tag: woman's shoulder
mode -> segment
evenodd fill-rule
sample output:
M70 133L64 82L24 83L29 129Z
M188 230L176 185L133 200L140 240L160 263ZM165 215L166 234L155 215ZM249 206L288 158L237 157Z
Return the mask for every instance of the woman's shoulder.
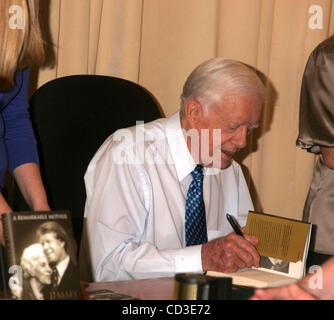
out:
M29 75L30 71L28 67L24 69L20 69L16 71L15 78L15 83L13 87L12 88L5 92L1 92L1 107L3 108L13 101L15 98L23 96L23 99L26 100L29 79Z

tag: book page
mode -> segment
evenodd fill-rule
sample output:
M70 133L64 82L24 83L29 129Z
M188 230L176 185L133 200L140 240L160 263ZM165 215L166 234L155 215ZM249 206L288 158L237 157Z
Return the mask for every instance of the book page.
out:
M223 273L211 271L207 272L207 276L220 277L232 277L232 284L235 285L245 286L259 288L266 288L279 286L289 284L297 281L297 279L288 276L270 272L263 270L250 268L246 268L234 273Z
M305 247L307 243L308 236L310 228L310 224L295 220L250 211L248 215L245 233L251 235L257 236L259 238L259 242L256 248L261 256L270 257L292 262L302 261L304 256Z

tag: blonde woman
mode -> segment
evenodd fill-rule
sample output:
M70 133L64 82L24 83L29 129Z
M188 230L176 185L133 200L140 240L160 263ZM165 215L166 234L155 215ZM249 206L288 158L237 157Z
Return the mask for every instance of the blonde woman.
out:
M0 214L12 210L1 192L5 183L5 174L8 168L15 178L24 197L32 210L49 210L46 194L41 179L36 143L28 112L28 99L27 95L29 76L29 67L35 64L39 66L44 60L44 50L38 20L38 0L0 0L0 7L0 132ZM0 230L1 240L2 242L2 230Z

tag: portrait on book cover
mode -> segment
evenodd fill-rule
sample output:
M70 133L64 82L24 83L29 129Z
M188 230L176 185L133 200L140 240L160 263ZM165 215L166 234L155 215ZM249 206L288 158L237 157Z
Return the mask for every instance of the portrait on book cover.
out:
M260 267L264 268L281 272L285 273L289 273L289 268L290 262L285 260L277 259L270 257L260 256Z
M23 225L17 224L14 232L20 233L20 228L24 226L19 240L17 236L17 242L16 261L18 261L22 270L22 277L21 286L11 288L12 293L16 299L29 300L80 299L79 280L79 275L76 260L76 245L73 237L69 237L72 233L66 220L52 221L34 221L25 221Z

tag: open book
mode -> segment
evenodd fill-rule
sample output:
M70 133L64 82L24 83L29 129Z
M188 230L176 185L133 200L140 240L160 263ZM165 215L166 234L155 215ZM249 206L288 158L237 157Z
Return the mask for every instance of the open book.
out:
M274 287L289 284L295 282L305 275L306 263L310 240L311 232L311 224L291 219L250 211L247 218L245 233L249 235L253 235L259 237L259 242L256 247L261 257L259 268L246 268L234 273L224 273L212 271L208 271L206 275L220 277L231 277L233 285L248 286L248 287L263 288Z

